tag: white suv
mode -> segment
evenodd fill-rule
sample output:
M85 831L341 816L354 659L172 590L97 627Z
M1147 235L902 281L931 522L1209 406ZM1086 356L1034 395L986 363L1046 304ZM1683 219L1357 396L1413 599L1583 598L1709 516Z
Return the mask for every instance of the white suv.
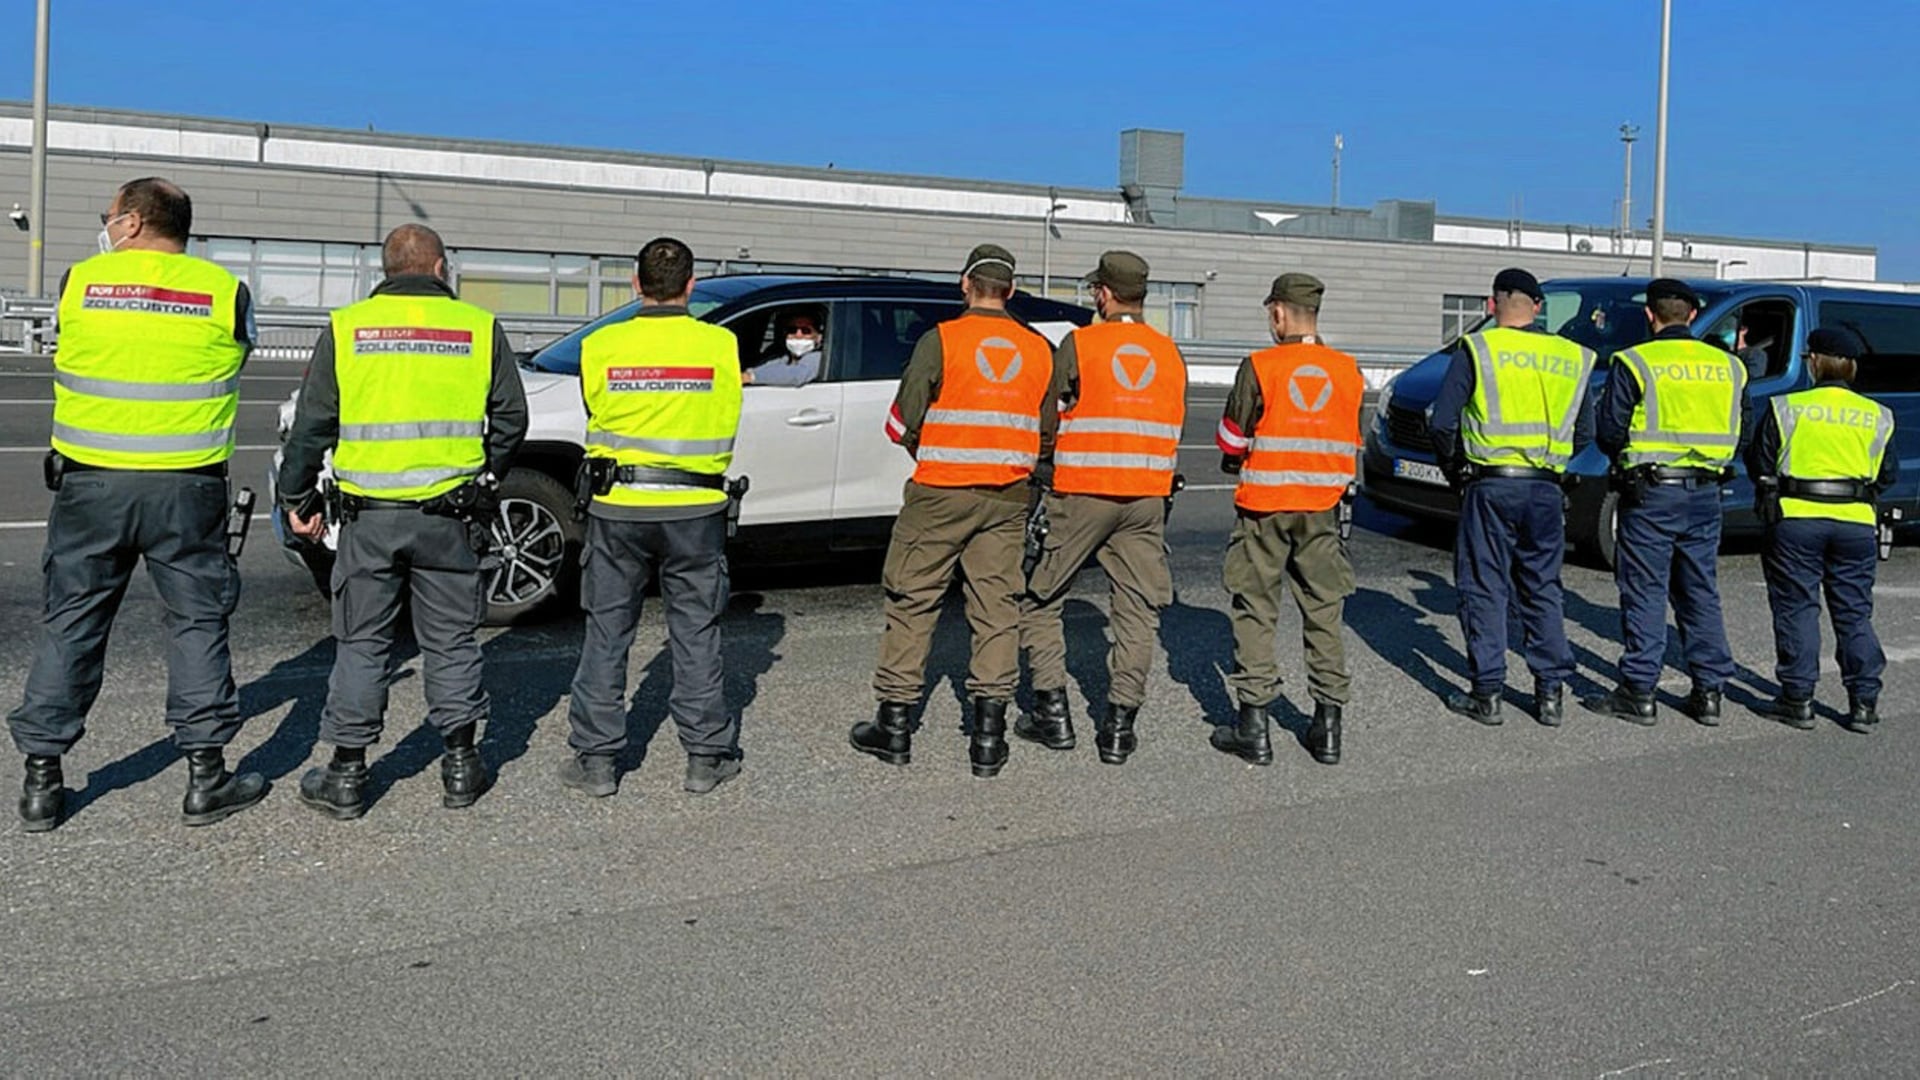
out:
M747 384L731 474L752 479L731 553L737 562L818 562L846 552L884 546L913 462L885 436L884 423L904 364L921 335L963 309L955 284L900 278L739 275L697 281L690 313L735 331L744 371L761 365L781 347L773 338L781 315L805 310L826 328L820 378L799 387ZM633 317L639 306L632 302L541 348L524 362L522 374L530 411L529 434L513 469L502 481L502 517L493 534L501 566L489 585L488 623L503 625L572 595L583 525L572 517L574 475L584 452L585 414L578 378L581 342L592 330ZM1017 293L1009 302L1010 312L1056 343L1093 316L1086 308ZM332 563L332 533L324 545L292 543L288 551L324 585ZM292 400L281 407L283 436L294 413ZM273 522L284 543L287 533L276 502Z

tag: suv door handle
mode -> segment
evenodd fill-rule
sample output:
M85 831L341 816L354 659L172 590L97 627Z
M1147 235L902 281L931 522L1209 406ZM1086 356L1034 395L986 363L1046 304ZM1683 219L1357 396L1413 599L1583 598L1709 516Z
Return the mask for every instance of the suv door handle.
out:
M822 426L833 423L836 418L834 413L811 408L807 408L786 418L786 423L790 426L805 428Z

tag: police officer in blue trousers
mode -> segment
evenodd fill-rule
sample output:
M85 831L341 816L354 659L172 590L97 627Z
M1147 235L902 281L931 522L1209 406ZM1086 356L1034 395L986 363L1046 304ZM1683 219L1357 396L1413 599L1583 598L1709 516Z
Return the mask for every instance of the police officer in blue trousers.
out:
M1597 359L1586 347L1535 327L1545 297L1533 273L1512 267L1494 277L1490 309L1498 325L1461 339L1432 410L1431 429L1438 460L1463 499L1454 564L1458 609L1466 644L1470 689L1447 697L1448 709L1489 726L1501 724L1501 693L1505 682L1509 596L1519 605L1527 664L1534 677L1535 716L1542 725L1560 726L1564 715L1564 685L1576 669L1564 628L1561 574L1565 545L1565 519L1561 482L1570 459L1592 441L1593 425L1585 394Z
M1810 334L1806 347L1813 388L1771 398L1770 409L1761 417L1746 461L1756 487L1756 510L1767 526L1763 563L1774 627L1780 697L1757 711L1802 730L1813 728L1813 697L1819 674L1819 591L1824 588L1849 706L1844 727L1864 734L1878 721L1877 702L1886 660L1871 623L1878 548L1876 499L1898 479L1898 457L1889 451L1895 423L1890 410L1850 390L1863 349L1857 336L1848 330L1821 328Z
M1699 296L1684 282L1663 277L1648 284L1645 309L1654 334L1652 340L1617 353L1596 415L1596 441L1613 460L1612 481L1619 494L1616 576L1621 595L1623 650L1616 689L1582 703L1590 710L1645 726L1656 723L1655 693L1666 645L1666 607L1670 595L1692 685L1684 710L1701 725L1718 725L1723 685L1734 673L1718 595L1716 563L1722 522L1720 489L1742 440L1747 372L1740 358L1692 337L1690 327L1700 308Z

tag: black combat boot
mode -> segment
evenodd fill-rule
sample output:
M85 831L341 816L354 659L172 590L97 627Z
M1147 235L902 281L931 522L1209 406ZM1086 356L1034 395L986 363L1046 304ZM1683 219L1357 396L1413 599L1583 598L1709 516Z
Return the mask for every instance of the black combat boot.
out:
M1877 702L1873 700L1865 700L1850 694L1848 714L1842 725L1849 731L1863 734L1869 732L1878 723Z
M336 748L334 756L327 766L312 768L303 775L299 789L299 797L303 803L340 821L360 818L367 810L364 789L369 776L363 748Z
M1009 759L1009 748L1005 739L1008 702L975 697L972 731L969 747L969 755L973 776L984 778L995 777Z
M1487 726L1499 726L1504 722L1501 713L1501 698L1499 693L1483 693L1462 691L1449 694L1445 703L1448 710L1467 717Z
M1542 726L1556 727L1561 726L1564 721L1564 687L1557 685L1550 688L1536 684L1535 699L1535 717Z
M1606 695L1586 699L1581 703L1588 711L1621 719L1640 726L1652 726L1656 723L1657 711L1654 694L1651 690L1641 691L1621 683Z
M24 832L45 832L56 828L62 823L64 816L64 797L63 776L60 757L49 755L27 755L25 762L22 792L18 806Z
M1065 689L1034 691L1035 704L1031 713L1024 713L1014 721L1013 729L1014 735L1054 750L1073 750L1077 742L1072 724L1068 694Z
M188 787L183 800L183 823L189 827L213 824L260 802L268 792L269 784L260 773L233 774L226 769L222 751L218 747L193 749L186 752L189 775Z
M1109 703L1104 716L1096 723L1096 746L1102 763L1117 765L1124 764L1138 746L1134 729L1139 708L1135 706L1122 706Z
M860 722L851 729L849 740L853 748L893 765L907 765L911 760L911 704L880 702L874 720Z
M1760 715L1775 719L1798 730L1812 730L1815 724L1812 698L1796 698L1785 694L1773 701L1760 704L1755 710Z
M610 753L572 753L564 760L558 770L558 776L563 786L596 798L610 797L618 791L619 775L614 755Z
M1722 712L1722 692L1717 689L1705 689L1695 686L1690 692L1683 705L1683 711L1698 723L1704 726L1719 726Z
M477 722L448 733L444 739L444 752L441 761L441 776L443 784L443 806L453 809L470 807L492 786L493 778L475 746Z
M1218 750L1241 758L1255 765L1264 766L1272 765L1273 757L1269 731L1269 718L1266 706L1255 706L1242 703L1239 709L1237 724L1232 726L1216 726L1210 737L1211 745Z
M1306 749L1317 762L1328 765L1338 764L1341 756L1341 740L1342 706L1319 701L1316 705L1312 722L1305 735Z

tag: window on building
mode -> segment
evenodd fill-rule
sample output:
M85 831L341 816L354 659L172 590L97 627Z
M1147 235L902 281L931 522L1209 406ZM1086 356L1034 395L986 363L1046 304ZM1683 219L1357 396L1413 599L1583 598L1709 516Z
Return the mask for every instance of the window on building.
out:
M1487 314L1487 296L1448 294L1443 297L1441 343L1448 346L1463 336Z
M1201 287L1193 283L1150 282L1143 312L1147 323L1176 340L1197 340L1200 336L1199 318ZM1051 299L1092 307L1092 298L1086 285L1078 276L1054 276L1046 293ZM1042 279L1038 277L1022 277L1016 282L1020 290L1036 296L1042 295Z

